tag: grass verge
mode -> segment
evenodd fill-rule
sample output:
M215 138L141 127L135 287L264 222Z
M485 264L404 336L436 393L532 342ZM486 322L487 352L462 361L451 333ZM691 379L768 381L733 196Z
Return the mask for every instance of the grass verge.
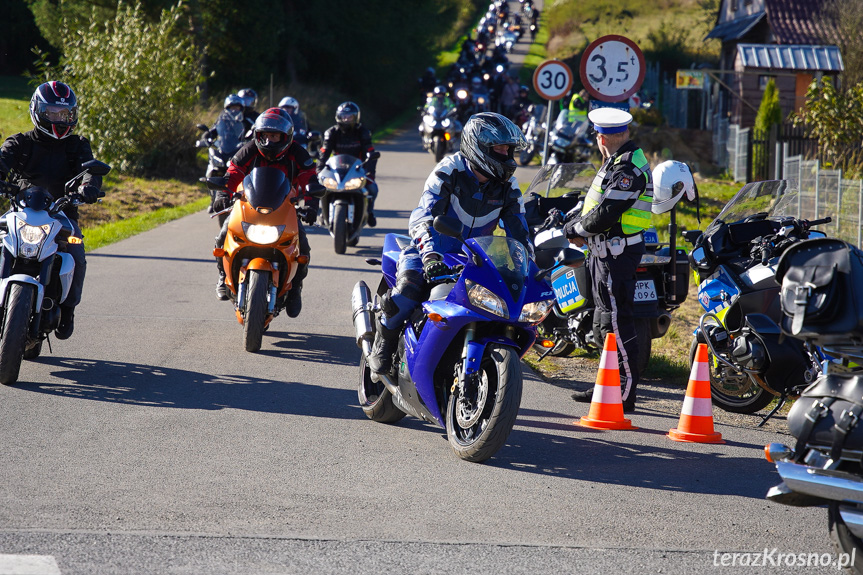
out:
M82 230L86 240L86 251L91 251L125 239L154 228L168 222L205 209L209 203L209 196L191 202L176 206L163 208L128 218L91 227L86 227Z

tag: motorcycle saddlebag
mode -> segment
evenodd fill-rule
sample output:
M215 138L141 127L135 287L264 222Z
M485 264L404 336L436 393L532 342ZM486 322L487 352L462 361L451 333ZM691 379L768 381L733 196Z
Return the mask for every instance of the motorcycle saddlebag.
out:
M797 338L813 341L819 345L863 343L863 299L856 290L863 289L863 252L846 242L833 238L816 238L803 241L788 248L779 259L776 270L776 279L781 285L781 306L783 314L781 321L783 332Z
M831 451L831 459L835 460L846 450L845 458L849 457L848 451L854 451L853 458L859 461L863 452L863 425L858 425L858 419L863 417L863 375L841 374L834 373L819 378L802 393L789 412L787 419L789 430L798 441L794 452L802 456L805 452L807 445Z

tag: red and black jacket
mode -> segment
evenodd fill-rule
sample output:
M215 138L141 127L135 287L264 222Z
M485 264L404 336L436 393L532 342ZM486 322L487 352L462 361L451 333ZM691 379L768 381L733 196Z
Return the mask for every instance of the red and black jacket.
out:
M314 161L303 147L295 142L291 143L284 153L274 161L267 160L259 151L254 140L245 144L234 156L228 164L227 172L228 180L227 187L229 191L235 192L245 176L249 174L254 167L274 167L283 171L297 194L306 197L306 187L312 179L316 179L316 173Z

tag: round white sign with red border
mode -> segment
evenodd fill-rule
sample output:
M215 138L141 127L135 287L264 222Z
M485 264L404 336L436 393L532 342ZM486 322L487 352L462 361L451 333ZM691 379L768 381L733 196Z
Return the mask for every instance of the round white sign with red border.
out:
M569 93L571 87L573 82L573 75L569 67L564 63L558 60L547 60L539 65L536 69L533 76L533 86L538 95L544 99L549 100L559 100Z
M585 49L580 62L580 78L585 88L593 98L609 102L620 102L626 100L638 91L644 79L646 68L643 54L635 42L623 36L615 35L606 35L594 41Z

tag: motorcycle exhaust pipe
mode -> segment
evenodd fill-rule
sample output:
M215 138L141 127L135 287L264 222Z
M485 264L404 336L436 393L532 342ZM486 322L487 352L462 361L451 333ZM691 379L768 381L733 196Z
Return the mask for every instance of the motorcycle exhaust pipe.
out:
M664 336L668 330L671 324L672 320L671 315L667 313L663 313L656 318L655 326L656 328L656 334L652 334L652 340Z
M369 288L364 281L359 281L355 286L352 293L351 303L356 337L357 346L361 348L365 356L370 355L372 343L374 339L374 330L372 324L370 309L370 304L371 296Z

